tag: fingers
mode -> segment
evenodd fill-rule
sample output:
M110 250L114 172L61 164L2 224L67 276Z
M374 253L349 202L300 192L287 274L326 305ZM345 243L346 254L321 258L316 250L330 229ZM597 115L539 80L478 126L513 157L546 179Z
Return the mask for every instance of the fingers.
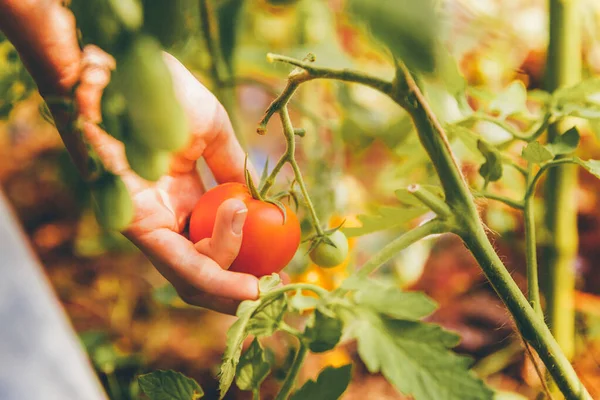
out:
M211 309L211 310L226 314L235 315L240 302L222 297L214 296L203 293L187 294L185 290L178 290L178 293L181 299L187 304L201 307Z
M177 96L188 116L192 133L195 139L189 147L177 155L171 169L176 172L188 172L196 168L196 161L203 156L216 179L219 183L234 181L245 183L244 166L245 154L236 138L230 121L226 111L213 94L205 87L174 57L165 53L165 60L172 74L174 87Z
M235 300L257 299L258 295L258 279L251 275L228 271L224 269L212 259L197 251L193 243L181 235L169 229L164 228L153 230L141 235L134 232L125 233L151 260L164 277L178 287L191 286L199 293Z
M22 60L36 82L41 95L67 95L77 81L79 73L81 53L77 39L74 15L67 8L62 6L60 0L5 0L0 3L0 28L15 46L20 55Z
M246 205L241 201L237 199L229 199L224 202L217 211L215 224L211 238L205 239L195 244L195 248L201 253L211 258L224 269L228 269L238 254L242 241L242 230L248 211Z

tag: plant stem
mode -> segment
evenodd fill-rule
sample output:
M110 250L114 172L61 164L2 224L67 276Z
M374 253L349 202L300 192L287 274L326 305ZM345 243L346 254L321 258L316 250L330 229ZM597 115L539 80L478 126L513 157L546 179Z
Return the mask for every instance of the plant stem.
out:
M524 209L524 204L519 201L511 199L507 197L495 194L487 191L482 192L474 193L475 197L482 198L487 198L487 199L501 202L513 208L520 210Z
M284 382L279 392L275 398L275 400L287 400L294 386L295 381L300 370L302 364L307 354L308 348L304 344L300 343L298 350Z
M260 400L260 388L258 387L252 391L253 395L253 400Z
M246 139L239 129L237 118L237 100L234 87L228 84L232 79L230 72L222 53L221 43L219 33L218 19L216 15L214 3L210 0L200 0L200 11L202 31L210 58L210 63L209 67L215 86L215 92L225 109L229 112L235 134L242 147L246 150L247 146Z
M284 132L287 138L288 148L288 154L292 155L289 161L294 173L297 182L299 186L305 201L305 205L309 210L315 230L319 236L323 236L324 232L314 206L306 188L300 169L293 155L295 150L295 138L294 131L287 107L283 106L279 111L283 127Z
M524 205L523 209L525 230L526 250L526 259L528 290L528 298L532 307L539 316L543 319L543 314L541 306L538 275L537 249L535 225L534 200L534 194L524 197L523 203ZM530 164L528 168L528 174L527 183L529 184L533 178L533 166Z
M545 187L546 210L545 225L549 240L545 249L544 271L547 278L544 288L547 321L556 339L569 359L574 354L574 330L575 324L574 299L575 279L574 264L578 249L577 207L575 193L577 186L577 170L575 166L566 165L549 171ZM581 36L581 20L579 0L549 0L550 11L549 26L550 36L547 63L547 91L552 92L562 87L574 85L581 80L581 53L582 49ZM548 142L554 142L560 133L558 123L551 125L548 134Z
M430 235L443 233L449 231L447 224L437 219L433 219L407 232L386 245L376 254L369 259L361 268L359 272L357 273L359 277L366 277L402 250L422 239Z
M446 196L446 201L453 211L456 231L471 250L489 281L514 318L521 333L537 352L566 398L570 400L591 400L591 396L579 380L573 368L541 318L536 314L500 259L486 235L485 228L479 217L474 199L451 151L446 134L408 70L403 65L399 65L398 74L391 84L355 71L321 68L295 60L291 62L285 58L276 58L304 68L309 73L301 78L306 82L313 76L362 83L382 91L410 113L421 142L428 154L438 174ZM368 274L393 255L388 245L375 260L371 261L361 269L361 273ZM405 235L395 241L398 250L420 238L403 239ZM559 162L549 162L537 173L532 182L533 187L539 178L541 170Z

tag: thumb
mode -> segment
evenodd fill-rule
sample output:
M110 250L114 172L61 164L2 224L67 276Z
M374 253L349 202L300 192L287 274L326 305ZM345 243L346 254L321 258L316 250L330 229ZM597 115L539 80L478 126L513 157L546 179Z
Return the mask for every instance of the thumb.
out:
M204 239L195 244L195 248L201 253L209 257L219 264L223 269L228 269L237 256L239 252L242 242L242 230L247 214L248 210L244 202L238 199L228 199L218 208L211 238Z

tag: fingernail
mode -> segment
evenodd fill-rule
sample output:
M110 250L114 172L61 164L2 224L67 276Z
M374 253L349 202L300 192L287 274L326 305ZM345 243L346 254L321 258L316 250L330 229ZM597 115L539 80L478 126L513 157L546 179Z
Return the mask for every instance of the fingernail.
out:
M232 221L232 231L234 235L238 236L242 234L242 230L247 214L248 210L246 209L242 209L235 212Z

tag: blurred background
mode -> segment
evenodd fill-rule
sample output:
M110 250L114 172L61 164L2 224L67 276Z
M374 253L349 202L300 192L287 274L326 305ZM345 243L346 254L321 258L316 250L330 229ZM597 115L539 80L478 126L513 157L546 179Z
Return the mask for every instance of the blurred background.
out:
M0 43L0 182L112 400L138 399L135 375L157 369L174 369L198 380L211 400L216 396L218 367L225 343L225 333L235 318L185 305L152 266L123 236L104 231L96 224L87 189L79 179L52 124L40 112L41 100L11 45L5 40ZM205 43L195 3L178 0L189 8L179 33L165 39L170 52L182 60L217 95L228 110L241 140L259 170L269 158L272 166L286 146L276 121L270 124L267 136L256 135L256 124L275 95L282 89L290 67L266 62L268 51L300 58L312 51L320 65L355 68L389 78L394 73L384 50L366 38L348 17L343 0L228 0L216 2L223 51L218 65ZM299 140L298 157L321 218L336 226L346 219L346 226L360 226L357 214L385 213L385 205L396 205L395 190L413 183L434 184L436 178L406 114L388 99L368 88L315 80L303 86L290 103L294 124L306 129L307 135ZM430 319L458 332L463 339L457 350L475 358L475 371L491 385L508 393L505 398L534 398L541 384L514 331L513 322L459 239L445 235L417 243L386 264L379 274L408 289L424 291L441 305ZM469 103L474 107L486 93L497 93L517 78L533 93L542 86L548 36L548 14L546 0L446 0L438 2L442 37L469 84ZM600 267L596 261L600 254L600 182L583 171L578 194L580 246L577 262L577 351L573 364L594 398L600 398ZM294 281L315 283L331 290L353 269L396 235L423 220L397 214L398 223L382 231L351 240L351 253L346 263L326 271L308 263L304 247L286 270ZM351 342L327 353L310 356L299 379L314 378L322 367L354 362L354 379L343 399L403 399L381 376L369 375L358 358ZM496 247L518 283L525 288L523 225L520 214L498 202L481 202L482 215L495 236ZM584 0L584 75L600 74L600 1ZM442 120L448 122L461 118L460 105L444 90L432 85L428 92L432 105ZM600 124L580 121L581 158L600 158ZM453 145L469 181L476 182L482 158L457 141ZM492 185L495 191L516 197L523 189L523 181L509 176ZM286 336L276 336L270 340L278 368L285 369L288 361ZM477 129L491 141L505 141L508 133L494 124L482 124ZM279 384L277 372L264 384L264 398L270 398ZM246 399L251 395L231 390L226 399ZM210 183L211 178L201 163L199 167Z

